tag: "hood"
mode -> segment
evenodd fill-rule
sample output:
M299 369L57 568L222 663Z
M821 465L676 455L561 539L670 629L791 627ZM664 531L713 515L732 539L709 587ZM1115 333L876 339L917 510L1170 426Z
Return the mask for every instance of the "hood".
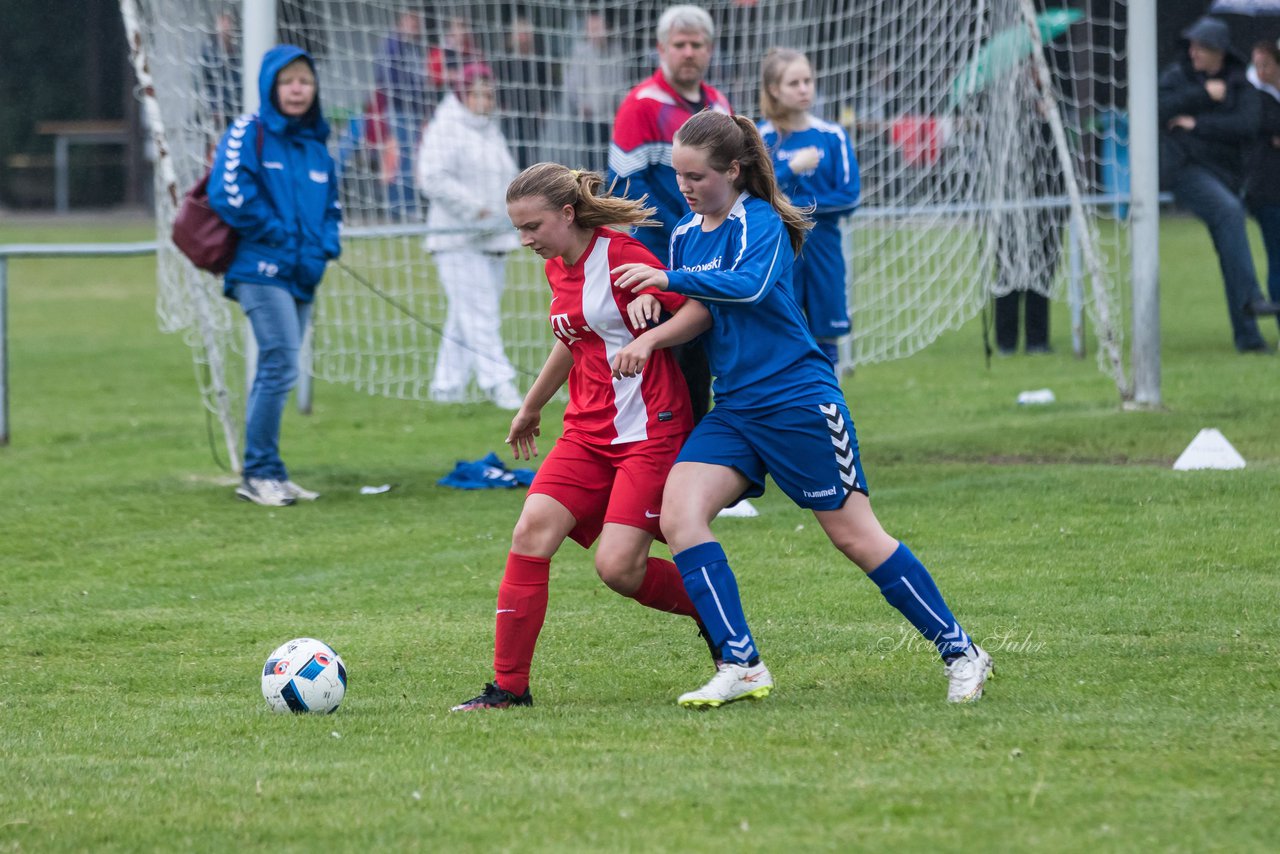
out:
M283 133L293 128L308 132L322 141L327 139L329 132L327 123L322 116L318 76L316 97L310 109L305 115L297 119L290 119L279 112L275 97L275 81L280 71L287 65L300 58L305 59L315 73L315 63L311 56L303 49L293 45L284 44L273 47L264 55L258 81L259 95L259 116L269 129L277 133Z

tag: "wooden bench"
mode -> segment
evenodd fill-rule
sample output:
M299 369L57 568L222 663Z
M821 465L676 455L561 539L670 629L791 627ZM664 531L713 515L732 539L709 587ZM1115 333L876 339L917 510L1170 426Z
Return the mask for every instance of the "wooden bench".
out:
M129 142L127 122L115 120L86 120L82 121L48 121L36 123L36 134L54 137L54 185L55 208L58 213L66 213L69 209L69 149L72 144L97 145L116 145L127 146Z

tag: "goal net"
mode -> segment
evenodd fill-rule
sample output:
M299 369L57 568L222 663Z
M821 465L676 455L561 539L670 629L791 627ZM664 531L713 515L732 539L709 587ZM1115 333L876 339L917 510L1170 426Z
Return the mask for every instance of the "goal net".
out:
M717 23L716 51L707 80L727 94L736 111L758 118L759 63L769 47L786 45L808 53L818 82L817 114L848 129L861 165L862 206L845 224L853 330L842 357L847 366L906 357L980 314L1003 292L1028 289L1045 293L1072 312L1075 348L1093 350L1123 398L1129 389L1119 349L1123 290L1127 280L1124 0L898 0L714 0L702 3ZM613 107L655 67L654 26L667 2L407 2L403 0L278 0L275 40L303 45L315 57L345 213L342 264L329 266L314 312L314 376L381 395L426 400L448 309L431 254L423 249L425 205L413 188L413 156L421 133L463 62L485 61L496 74L499 121L520 167L542 159L603 170ZM191 0L121 0L122 8L136 10L138 53L152 79L144 89L158 145L159 316L162 328L189 336L211 408L234 410L243 378L240 314L220 296L220 282L193 270L167 241L176 194L198 180L223 129L241 110L241 4ZM537 257L522 249L508 259L501 322L506 351L526 389L553 342L545 319L548 294Z

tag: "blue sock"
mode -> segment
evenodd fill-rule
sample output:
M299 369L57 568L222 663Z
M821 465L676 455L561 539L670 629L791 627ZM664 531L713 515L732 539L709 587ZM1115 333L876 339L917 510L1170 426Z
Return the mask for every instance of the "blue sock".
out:
M673 559L680 571L686 589L696 608L713 646L720 650L724 661L740 665L755 664L759 657L743 612L736 580L721 546L718 542L710 541L674 554Z
M902 613L925 638L933 642L944 659L963 653L972 643L950 611L927 570L905 544L900 543L895 552L868 576L879 588L885 599Z

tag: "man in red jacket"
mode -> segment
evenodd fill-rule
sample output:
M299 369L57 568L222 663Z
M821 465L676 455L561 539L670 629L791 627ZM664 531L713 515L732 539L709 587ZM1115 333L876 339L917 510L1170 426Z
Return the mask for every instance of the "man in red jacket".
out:
M712 57L715 28L710 15L699 6L679 5L666 9L655 28L660 66L653 75L632 89L620 106L615 117L608 161L608 179L616 194L634 199L646 198L647 204L657 209L654 216L662 225L636 229L635 236L664 263L668 260L671 231L689 209L679 189L671 162L672 139L678 128L694 114L707 109L729 114L733 111L724 95L703 80ZM708 411L710 399L710 372L700 342L695 341L672 350L689 386L695 423Z

